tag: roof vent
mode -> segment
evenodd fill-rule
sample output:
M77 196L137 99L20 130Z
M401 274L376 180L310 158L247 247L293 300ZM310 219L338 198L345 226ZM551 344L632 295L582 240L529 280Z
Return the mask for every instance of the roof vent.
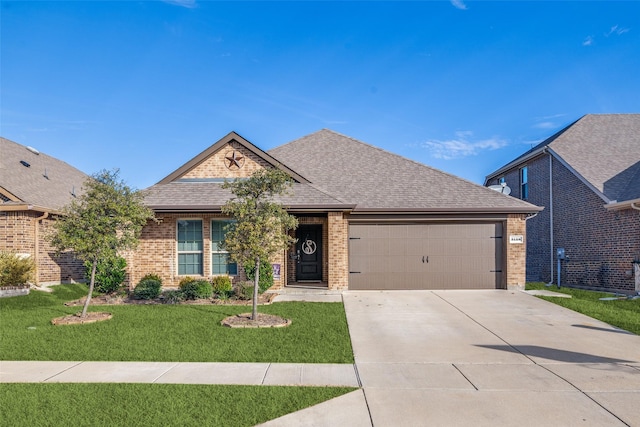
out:
M23 160L21 160L20 163L24 166L28 168L31 166L29 163Z
M45 168L43 176L48 180L49 180L48 171L47 173L47 168Z
M30 146L26 146L26 149L33 153L37 155L41 154L40 153L38 150Z

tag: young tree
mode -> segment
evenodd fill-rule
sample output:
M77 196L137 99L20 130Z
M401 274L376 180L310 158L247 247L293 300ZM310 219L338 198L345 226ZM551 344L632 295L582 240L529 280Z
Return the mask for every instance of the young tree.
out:
M257 319L257 304L260 269L260 260L268 259L275 254L288 248L296 240L287 233L297 227L297 219L287 213L283 206L273 200L273 196L285 194L292 184L290 177L285 172L275 169L263 169L256 171L249 179L223 183L223 188L229 189L237 198L230 199L222 208L222 212L231 216L235 221L230 224L225 237L224 246L229 252L232 259L240 264L251 263L255 264L255 273L253 295L252 321Z
M142 194L132 189L118 178L118 170L111 171L103 170L90 177L83 185L84 193L63 208L63 214L54 224L53 231L48 237L53 247L59 252L71 249L79 259L91 264L91 274L88 295L80 317L86 317L95 283L96 270L99 260L113 258L122 250L133 249L137 244L142 229L149 219L154 219L153 212L142 204Z

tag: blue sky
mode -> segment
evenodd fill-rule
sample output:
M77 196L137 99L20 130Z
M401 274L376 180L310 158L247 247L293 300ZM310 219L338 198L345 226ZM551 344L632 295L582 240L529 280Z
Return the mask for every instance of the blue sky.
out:
M154 1L1 1L1 5L0 132L2 136L59 158L88 173L120 167L122 178L139 189L153 184L233 130L265 151L325 127L478 183L487 174L587 113L640 113L640 1L534 1L310 2L220 2L196 0Z

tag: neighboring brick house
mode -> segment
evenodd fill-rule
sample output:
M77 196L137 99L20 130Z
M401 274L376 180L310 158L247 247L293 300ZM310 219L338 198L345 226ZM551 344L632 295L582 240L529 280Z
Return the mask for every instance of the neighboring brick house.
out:
M295 232L297 243L271 260L277 273L274 289L290 286L309 286L332 289L395 289L516 288L525 286L526 218L541 209L529 203L509 197L329 130L322 130L271 150L266 153L233 131L145 191L145 203L153 209L158 221L149 223L143 230L140 247L129 257L129 283L134 286L145 273L160 274L166 287L177 286L183 276L209 277L228 273L236 280L243 279L242 268L233 263L220 247L227 218L220 213L220 208L232 195L219 185L226 179L246 178L259 168L277 168L287 172L294 182L291 194L278 199L301 224Z
M57 256L44 237L63 206L70 202L74 196L80 194L83 182L87 179L87 175L64 162L40 152L33 148L24 146L4 138L0 138L0 249L30 256L36 263L36 284L51 284L84 280L84 269L81 262L68 253Z
M567 259L561 262L561 284L579 287L615 290L629 292L640 291L640 280L637 266L640 261L640 114L604 114L584 116L498 170L487 176L485 185L496 185L504 182L512 189L511 196L546 208L527 223L527 281L557 282L557 248L564 248Z

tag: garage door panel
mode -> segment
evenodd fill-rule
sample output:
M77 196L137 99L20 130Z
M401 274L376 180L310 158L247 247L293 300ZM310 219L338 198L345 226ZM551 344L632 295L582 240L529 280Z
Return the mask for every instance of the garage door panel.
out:
M350 274L349 289L455 289L494 288L502 286L502 223L466 223L432 224L382 224L372 225L350 224L349 257L350 271L358 273Z

